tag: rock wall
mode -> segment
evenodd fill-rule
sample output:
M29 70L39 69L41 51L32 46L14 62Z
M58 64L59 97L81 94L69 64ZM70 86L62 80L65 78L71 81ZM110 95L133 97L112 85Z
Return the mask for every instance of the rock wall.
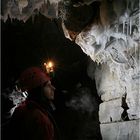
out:
M75 41L81 48L93 61L97 62L96 70L92 70L96 68L90 64L88 70L88 74L91 78L95 78L98 94L104 102L100 104L99 113L100 127L103 140L115 140L113 139L122 140L139 140L140 138L139 134L140 130L140 93L140 71L139 66L140 62L139 57L140 53L139 50L140 46L139 25L139 11L137 7L135 10L134 6L136 1L126 3L131 7L127 8L123 7L123 1L117 4L117 1L113 1L113 8L110 3L106 0L101 2L100 11L100 15L101 25L97 22L95 22L89 26L88 26L79 34L77 36Z
M97 67L95 74L96 83L97 87L98 93L103 101L104 102L100 104L99 114L99 118L101 125L100 125L102 136L104 140L111 140L115 139L122 140L139 140L139 129L140 109L140 103L139 82L139 71L133 72L137 69L122 70L122 65L120 68L120 73L118 73L118 67L120 67L116 65L116 70L115 70L111 72L111 68L106 64ZM98 76L101 75L100 77Z
M118 7L116 12L118 15L118 19L114 18L113 13L106 8L111 4L107 4L107 1L101 4L100 10L101 18L102 25L94 23L83 30L76 38L76 42L82 49L93 61L97 62L96 71L94 65L90 64L88 70L88 74L91 78L95 78L98 94L104 102L100 104L99 113L100 127L103 140L115 140L113 139L122 140L139 140L140 138L139 134L140 120L140 89L139 85L140 75L139 63L140 65L139 54L140 41L139 38L139 10L129 9L130 11L123 9L119 11L119 4L117 3L113 6ZM112 12L116 10L113 7ZM106 9L104 12L101 10ZM110 17L113 16L113 18Z
M113 139L122 140L139 140L140 136L139 131L140 133L140 86L139 88L140 80L140 71L139 66L140 62L139 57L139 53L138 48L135 54L135 58L136 62L135 67L126 67L126 64L116 64L113 62L109 61L105 63L97 65L95 70L95 64L91 60L90 64L88 68L88 74L92 79L95 78L97 91L103 102L100 105L99 109L99 113L100 127L103 140L115 140Z

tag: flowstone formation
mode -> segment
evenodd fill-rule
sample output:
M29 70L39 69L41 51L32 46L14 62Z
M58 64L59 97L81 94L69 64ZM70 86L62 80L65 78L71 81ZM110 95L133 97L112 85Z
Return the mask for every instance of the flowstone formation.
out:
M75 41L87 55L89 55L92 60L97 63L96 70L95 65L91 63L88 68L88 74L91 78L95 78L98 94L104 102L100 104L99 114L100 126L103 140L111 140L115 139L122 140L139 140L139 130L140 122L139 124L140 114L140 94L139 90L140 76L140 71L139 66L140 62L139 58L140 36L140 30L139 17L140 13L139 8L139 2L135 0L135 1L124 0L122 1L117 1L101 0L98 9L95 10L97 14L94 16L93 21L89 20L88 24L81 30L71 30L73 26L68 25L67 22L68 19L75 19L67 16L63 23L63 29L66 37L70 39ZM92 7L94 4L92 2Z
M8 17L12 20L12 19L16 19L21 20L25 22L32 16L34 18L35 15L39 13L40 13L48 18L53 19L51 18L56 18L58 15L58 2L59 4L60 0L2 0L1 3L2 7L1 8L1 19L5 21L9 18Z

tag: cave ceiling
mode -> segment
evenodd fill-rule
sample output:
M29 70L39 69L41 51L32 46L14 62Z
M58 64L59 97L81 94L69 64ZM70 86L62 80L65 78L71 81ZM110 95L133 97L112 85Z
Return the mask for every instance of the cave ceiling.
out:
M73 41L80 46L84 53L90 56L93 61L100 63L109 62L111 61L115 63L126 63L130 65L130 61L134 61L134 51L138 50L139 44L139 30L140 32L139 23L139 0L106 0L2 0L1 19L5 21L9 18L21 20L25 22L32 16L33 17L38 13L40 13L46 17L52 19L61 19L61 25L63 29L66 38L68 38Z

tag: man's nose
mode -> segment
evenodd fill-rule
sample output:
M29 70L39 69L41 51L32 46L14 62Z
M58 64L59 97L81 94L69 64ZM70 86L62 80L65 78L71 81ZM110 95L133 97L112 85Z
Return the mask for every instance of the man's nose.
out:
M51 87L54 91L56 88L52 85L51 86Z

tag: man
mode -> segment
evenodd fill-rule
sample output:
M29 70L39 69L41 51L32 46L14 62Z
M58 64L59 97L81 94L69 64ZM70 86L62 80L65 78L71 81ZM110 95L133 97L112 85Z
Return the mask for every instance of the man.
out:
M56 126L55 122L50 112L51 112L52 108L52 100L54 100L54 93L55 87L51 85L50 77L39 68L35 67L31 67L24 71L21 75L19 79L22 91L26 91L28 92L28 96L27 100L18 107L16 109L14 113L10 122L10 128L9 126L10 134L10 138L9 136L10 139L19 140L55 140L57 139Z

